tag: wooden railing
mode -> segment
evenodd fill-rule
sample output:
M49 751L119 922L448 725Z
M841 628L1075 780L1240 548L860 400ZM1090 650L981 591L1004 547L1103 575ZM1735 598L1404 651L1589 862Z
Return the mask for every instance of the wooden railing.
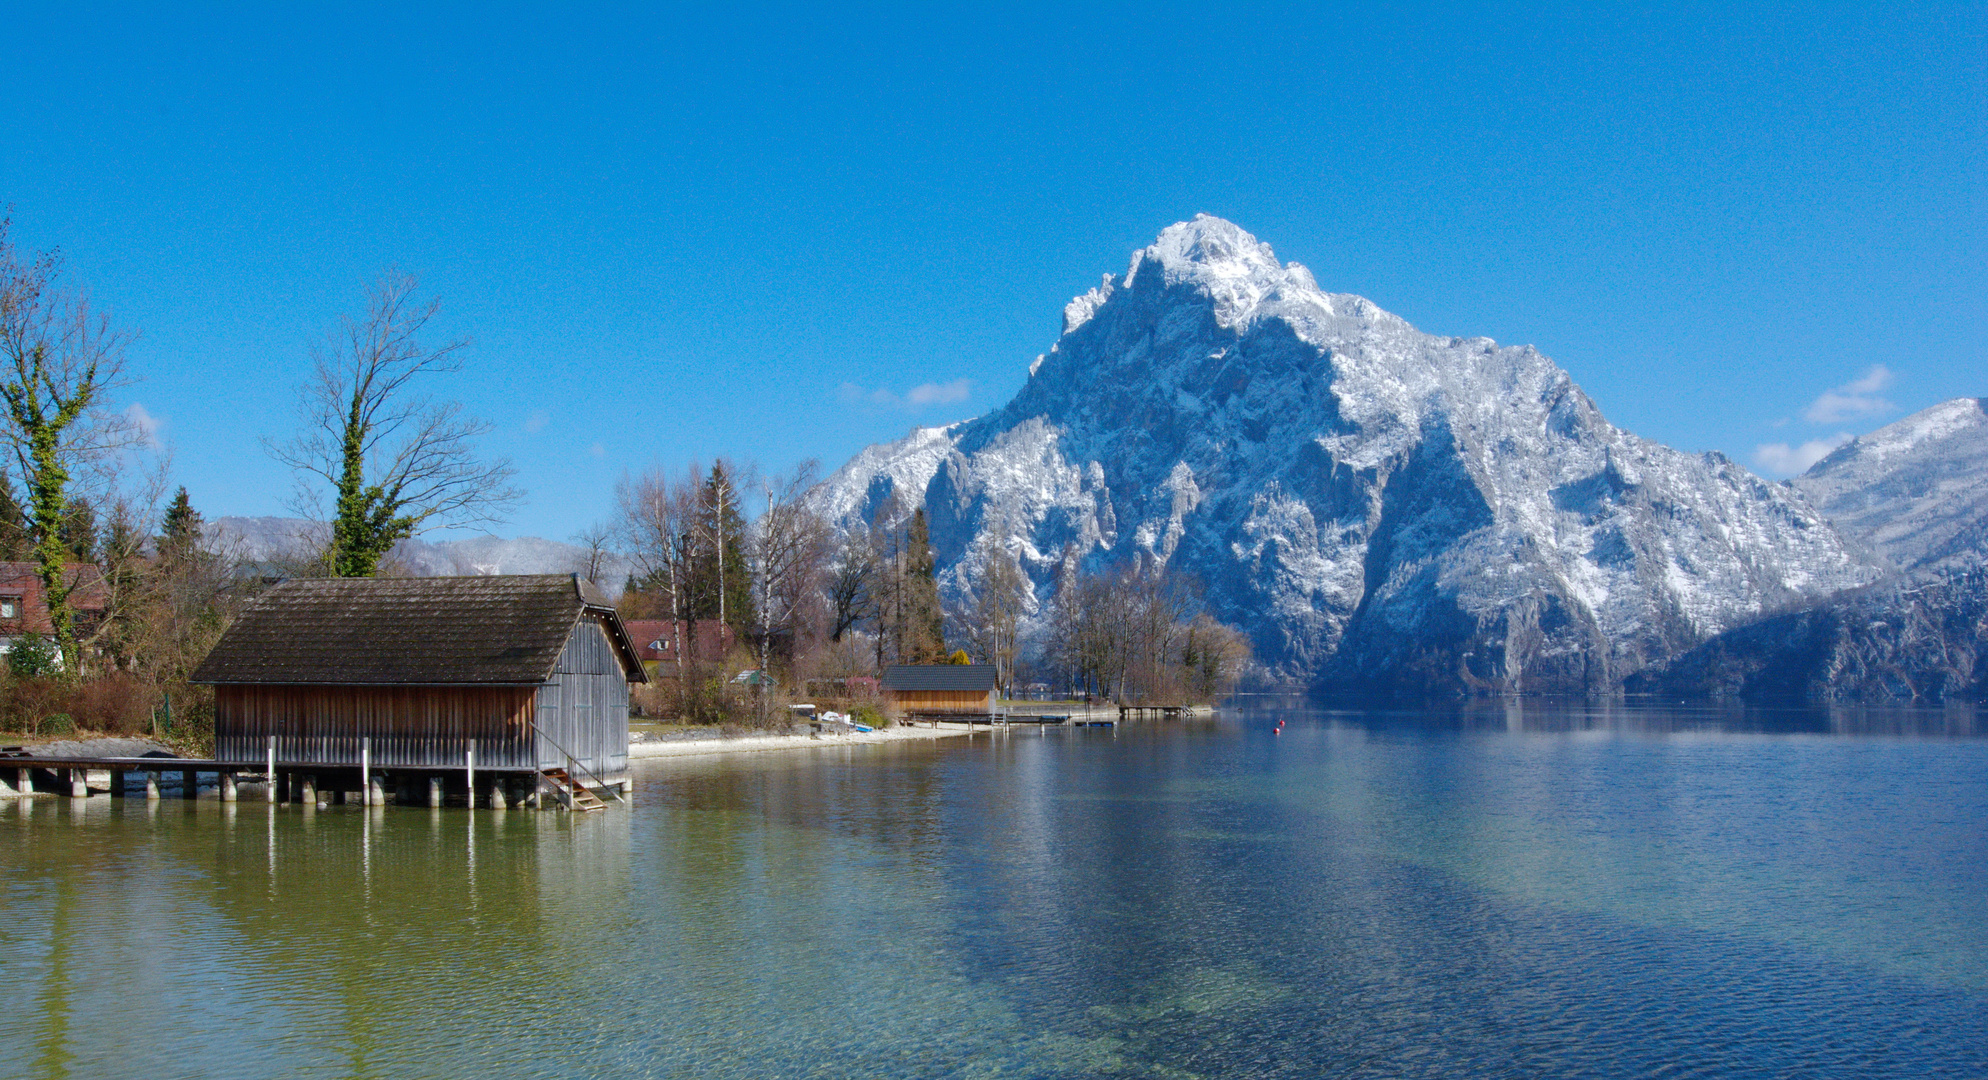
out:
M578 764L578 759L532 721L526 720L526 725L566 758L568 777L573 777L575 769L584 772L599 783L601 787L606 788L616 800L628 805L627 800L621 796L617 786L610 785L600 776L592 770Z

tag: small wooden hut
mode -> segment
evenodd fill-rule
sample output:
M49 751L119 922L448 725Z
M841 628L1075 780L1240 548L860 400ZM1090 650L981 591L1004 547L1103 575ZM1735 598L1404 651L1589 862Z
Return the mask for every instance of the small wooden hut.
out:
M629 683L647 681L637 651L610 601L576 575L297 580L277 584L246 607L193 677L216 688L216 759L254 766L273 760L278 782L293 791L301 779L315 789L364 792L367 801L381 801L387 789L416 800L423 780L431 803L448 793L499 804L553 790L570 804L589 790L627 786Z
M886 667L882 681L884 693L902 715L909 717L933 717L992 718L996 709L996 667L990 664L961 665L901 665Z

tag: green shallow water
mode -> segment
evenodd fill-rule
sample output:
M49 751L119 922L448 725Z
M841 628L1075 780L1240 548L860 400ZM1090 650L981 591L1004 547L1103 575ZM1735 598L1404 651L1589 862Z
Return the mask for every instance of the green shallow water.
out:
M1249 710L1209 722L661 761L640 766L634 807L576 819L557 813L42 800L0 807L0 966L14 999L0 1015L0 1076L1305 1076L1988 1075L1988 838L1988 748L1972 712L1722 713L1531 708L1444 714Z

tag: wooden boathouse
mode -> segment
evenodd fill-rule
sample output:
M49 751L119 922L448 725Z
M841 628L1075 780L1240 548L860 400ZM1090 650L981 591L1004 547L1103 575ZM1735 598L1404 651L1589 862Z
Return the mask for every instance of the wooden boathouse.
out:
M991 720L996 710L997 669L992 664L899 665L887 667L880 682L887 698L906 718L946 718Z
M215 688L215 758L266 769L286 800L318 798L317 791L356 792L368 803L457 801L498 806L526 802L594 808L599 794L627 789L629 684L647 681L636 649L610 600L576 574L395 579L351 578L283 581L244 609L193 678Z

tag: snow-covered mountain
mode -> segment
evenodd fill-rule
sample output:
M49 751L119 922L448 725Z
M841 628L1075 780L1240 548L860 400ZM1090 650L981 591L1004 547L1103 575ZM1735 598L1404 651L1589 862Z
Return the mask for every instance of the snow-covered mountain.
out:
M1719 634L1674 660L1635 676L1628 689L1665 696L1882 702L1981 700L1988 694L1988 482L1988 417L1981 399L1963 398L1941 403L1844 445L1789 484L1806 495L1850 543L1885 563L1893 571L1882 582Z
M1875 551L1904 571L1949 560L1978 558L1988 547L1988 416L1981 398L1958 398L1937 405L1843 445L1792 482L1843 534Z
M461 539L432 541L419 539L402 541L392 550L392 557L416 576L570 573L584 569L585 551L574 545L532 537L508 538L472 536ZM204 534L208 548L244 562L280 568L283 563L305 556L323 542L324 525L304 519L279 517L222 517L206 524ZM626 560L612 556L605 561L600 580L619 585L631 570Z
M1855 555L1796 489L1763 481L1719 454L1686 455L1613 427L1563 370L1533 349L1423 333L1359 296L1321 292L1311 274L1230 222L1206 216L1169 227L1129 265L1065 307L1063 332L1010 403L988 416L865 450L817 489L815 504L849 528L873 517L889 498L927 508L945 590L969 589L980 573L975 544L989 534L1020 557L1041 611L1062 560L1171 566L1198 576L1216 615L1251 632L1260 659L1289 679L1434 691L1590 691L1613 688L1627 675L1733 625L1877 578L1880 567Z

